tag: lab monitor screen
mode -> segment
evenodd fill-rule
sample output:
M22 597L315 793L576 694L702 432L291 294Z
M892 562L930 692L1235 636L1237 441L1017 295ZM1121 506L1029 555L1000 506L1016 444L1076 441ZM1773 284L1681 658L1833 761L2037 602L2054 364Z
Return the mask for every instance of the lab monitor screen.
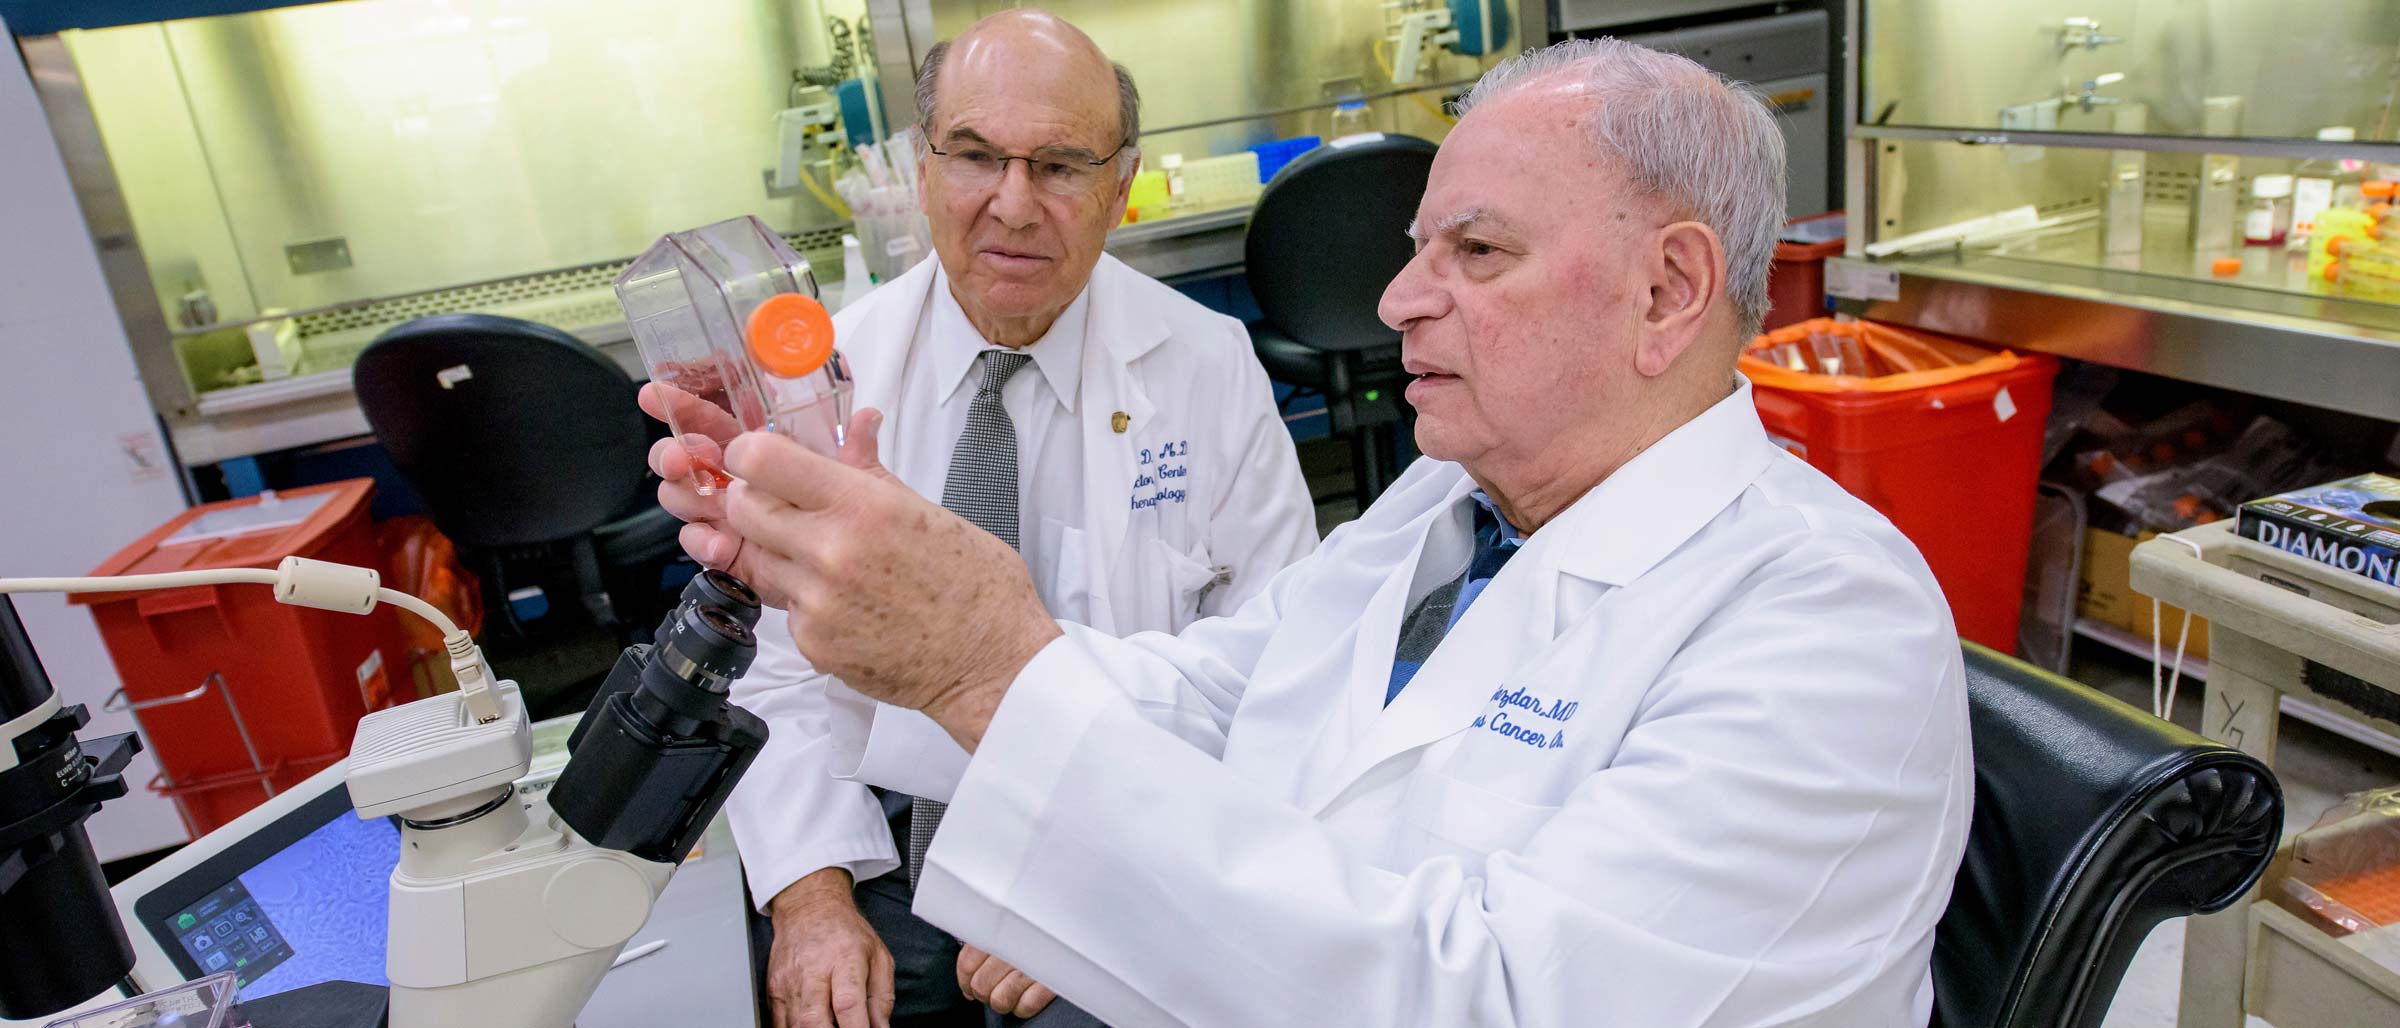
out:
M340 979L386 987L385 954L389 879L399 856L399 831L391 819L362 820L353 813L347 789L337 786L135 901L136 917L187 979L232 969L238 976L244 997L253 999Z

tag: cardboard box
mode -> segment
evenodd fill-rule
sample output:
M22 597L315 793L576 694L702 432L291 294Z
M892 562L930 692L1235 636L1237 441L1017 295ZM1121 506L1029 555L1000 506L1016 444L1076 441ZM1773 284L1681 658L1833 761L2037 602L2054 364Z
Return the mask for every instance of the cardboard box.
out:
M2152 599L2130 588L2130 558L2134 547L2158 534L2150 531L2135 539L2104 529L2087 529L2078 590L2078 616L2119 629L2142 641L2152 638ZM2162 656L2172 661L2176 637L2181 627L2184 610L2169 604L2161 604L2158 610ZM2194 616L2185 649L2186 660L2207 660L2209 651L2207 620Z

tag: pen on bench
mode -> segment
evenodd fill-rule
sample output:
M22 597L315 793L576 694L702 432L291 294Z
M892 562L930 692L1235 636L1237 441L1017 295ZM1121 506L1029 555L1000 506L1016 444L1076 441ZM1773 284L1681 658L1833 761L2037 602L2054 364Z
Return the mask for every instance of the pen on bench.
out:
M612 970L658 951L667 945L667 940L661 939L639 945L623 952L611 965Z

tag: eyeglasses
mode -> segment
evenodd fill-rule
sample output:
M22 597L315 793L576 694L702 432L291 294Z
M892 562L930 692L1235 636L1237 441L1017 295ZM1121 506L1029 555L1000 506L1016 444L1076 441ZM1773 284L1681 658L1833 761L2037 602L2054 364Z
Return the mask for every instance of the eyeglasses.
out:
M1106 167L1131 144L1129 139L1106 155L1095 159L1090 151L1072 147L1044 147L1027 156L1008 155L977 142L960 143L948 152L927 146L928 151L939 159L943 173L960 186L974 191L996 187L1004 178L1009 161L1023 161L1033 183L1056 196L1076 196L1088 193L1100 178L1099 168Z

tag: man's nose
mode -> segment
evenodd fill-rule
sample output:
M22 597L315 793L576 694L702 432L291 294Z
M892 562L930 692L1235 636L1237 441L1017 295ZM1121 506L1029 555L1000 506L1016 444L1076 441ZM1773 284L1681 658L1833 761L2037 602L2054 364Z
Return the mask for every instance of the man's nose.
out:
M1419 320L1442 317L1450 308L1447 293L1439 287L1431 273L1427 254L1420 252L1410 260L1387 287L1379 302L1378 316L1388 326L1397 331L1403 331L1411 323Z
M1004 164L1000 180L994 185L994 193L989 205L990 213L1008 229L1021 230L1033 227L1041 220L1043 211L1031 168L1025 161L1010 160Z

